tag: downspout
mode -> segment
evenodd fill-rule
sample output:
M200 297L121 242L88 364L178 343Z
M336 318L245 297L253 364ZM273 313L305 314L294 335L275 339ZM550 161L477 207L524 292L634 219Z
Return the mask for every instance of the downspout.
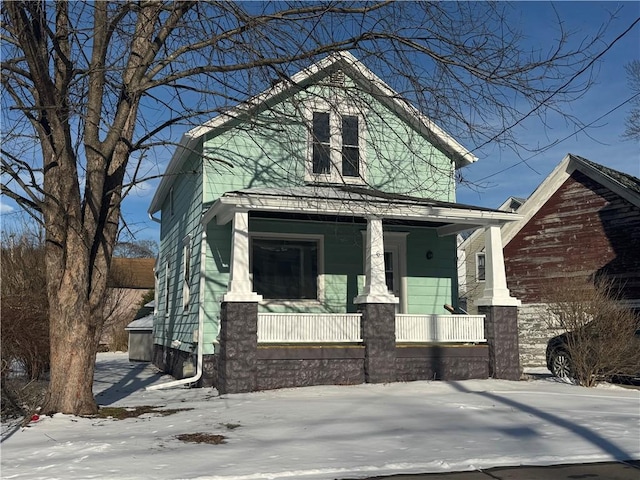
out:
M203 363L204 335L204 301L205 279L206 253L206 225L202 225L200 260L199 285L199 299L198 322L197 366L196 367L196 372L194 376L181 379L161 384L153 385L145 388L145 390L156 390L174 387L196 382L202 377Z
M157 223L161 224L161 220L152 216L154 215L150 212L148 214L149 219Z

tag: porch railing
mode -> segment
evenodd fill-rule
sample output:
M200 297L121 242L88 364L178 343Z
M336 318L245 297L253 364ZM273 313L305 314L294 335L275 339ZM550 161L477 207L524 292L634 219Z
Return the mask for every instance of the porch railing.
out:
M360 323L361 314L312 314L290 313L258 313L258 343L302 343L361 342Z
M360 327L361 314L317 314L295 313L258 313L258 343L358 343L362 342ZM486 342L484 331L484 315L418 315L396 314L396 341L403 343L481 343Z
M479 343L486 342L484 330L484 315L420 315L396 314L396 342L422 342Z

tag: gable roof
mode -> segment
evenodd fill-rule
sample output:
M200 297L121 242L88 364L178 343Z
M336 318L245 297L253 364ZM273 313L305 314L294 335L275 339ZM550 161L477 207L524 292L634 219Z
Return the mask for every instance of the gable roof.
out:
M172 157L152 200L148 211L150 215L160 210L161 204L167 195L181 164L195 148L202 137L216 131L220 131L231 123L267 107L271 103L281 101L299 91L301 86L318 81L336 71L340 70L391 110L424 135L437 148L454 161L457 169L477 161L476 157L447 133L391 88L350 53L346 52L335 52L284 81L278 83L265 91L228 111L215 117L202 125L191 130L184 134Z
M576 155L569 153L551 173L537 188L518 211L522 218L521 220L507 224L502 229L502 237L503 245L505 247L576 170L580 172L599 183L640 209L640 179L631 175L611 169Z

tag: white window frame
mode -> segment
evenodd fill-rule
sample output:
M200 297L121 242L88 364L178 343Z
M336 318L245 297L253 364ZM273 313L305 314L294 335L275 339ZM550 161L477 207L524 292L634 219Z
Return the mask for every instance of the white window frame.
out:
M338 98L333 103L317 100L306 105L305 112L305 119L307 127L307 149L305 175L305 180L309 182L318 183L343 184L354 184L361 185L366 183L367 170L366 151L366 142L367 134L365 121L366 111ZM330 149L330 172L326 174L317 174L313 172L313 116L314 112L323 113L329 113ZM353 116L358 118L358 143L359 163L358 168L359 176L343 176L342 171L342 116Z
M249 257L250 279L253 286L253 239L316 241L318 250L317 261L317 299L292 299L288 300L282 299L263 299L260 303L261 305L284 306L315 306L323 303L325 296L324 271L324 235L318 234L299 234L285 233L263 232L250 232L249 237L250 244L249 251Z
M190 300L191 267L191 235L186 235L182 240L182 254L183 258L182 267L182 303L184 310L188 309Z
M477 282L484 282L486 278L486 256L485 252L477 252L475 258L476 260L475 265L475 269L476 275L475 277ZM481 256L484 260L484 278L480 278L480 258Z
M153 312L154 316L157 316L159 311L159 301L160 281L159 277L160 273L159 257L158 255L154 267L154 303Z
M171 266L170 257L167 256L165 260L164 291L164 312L167 317L170 312L169 304L170 300L170 278Z

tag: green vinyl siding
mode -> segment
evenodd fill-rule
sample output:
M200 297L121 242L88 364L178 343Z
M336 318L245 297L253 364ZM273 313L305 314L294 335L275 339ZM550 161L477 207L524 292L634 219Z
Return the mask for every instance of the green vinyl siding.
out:
M325 86L313 86L274 106L269 110L261 112L245 123L209 133L203 145L204 185L204 202L212 202L226 192L247 188L301 186L305 184L305 162L310 161L309 133L306 116L318 98L336 96ZM365 127L365 141L363 174L368 186L388 192L446 201L455 201L454 165L452 161L430 143L426 138L371 96L354 90L344 103L352 105L361 117Z
M457 274L456 261L455 236L438 237L434 229L424 228L411 228L407 237L407 314L418 314L446 313L443 304L452 304L456 296ZM427 251L433 254L432 258L428 258Z
M171 194L164 200L161 217L161 241L158 266L159 288L157 309L158 313L154 330L154 343L168 346L174 341L179 341L181 350L190 351L193 340L193 332L198 329L198 322L200 291L200 252L201 232L200 217L203 211L202 198L202 166L199 154L193 153L185 162L173 181ZM185 309L183 299L183 285L184 239L190 235L190 274L187 280L189 284L189 303ZM205 329L205 346L212 340L211 333ZM167 281L169 282L168 296L166 295ZM167 263L170 267L167 279Z

